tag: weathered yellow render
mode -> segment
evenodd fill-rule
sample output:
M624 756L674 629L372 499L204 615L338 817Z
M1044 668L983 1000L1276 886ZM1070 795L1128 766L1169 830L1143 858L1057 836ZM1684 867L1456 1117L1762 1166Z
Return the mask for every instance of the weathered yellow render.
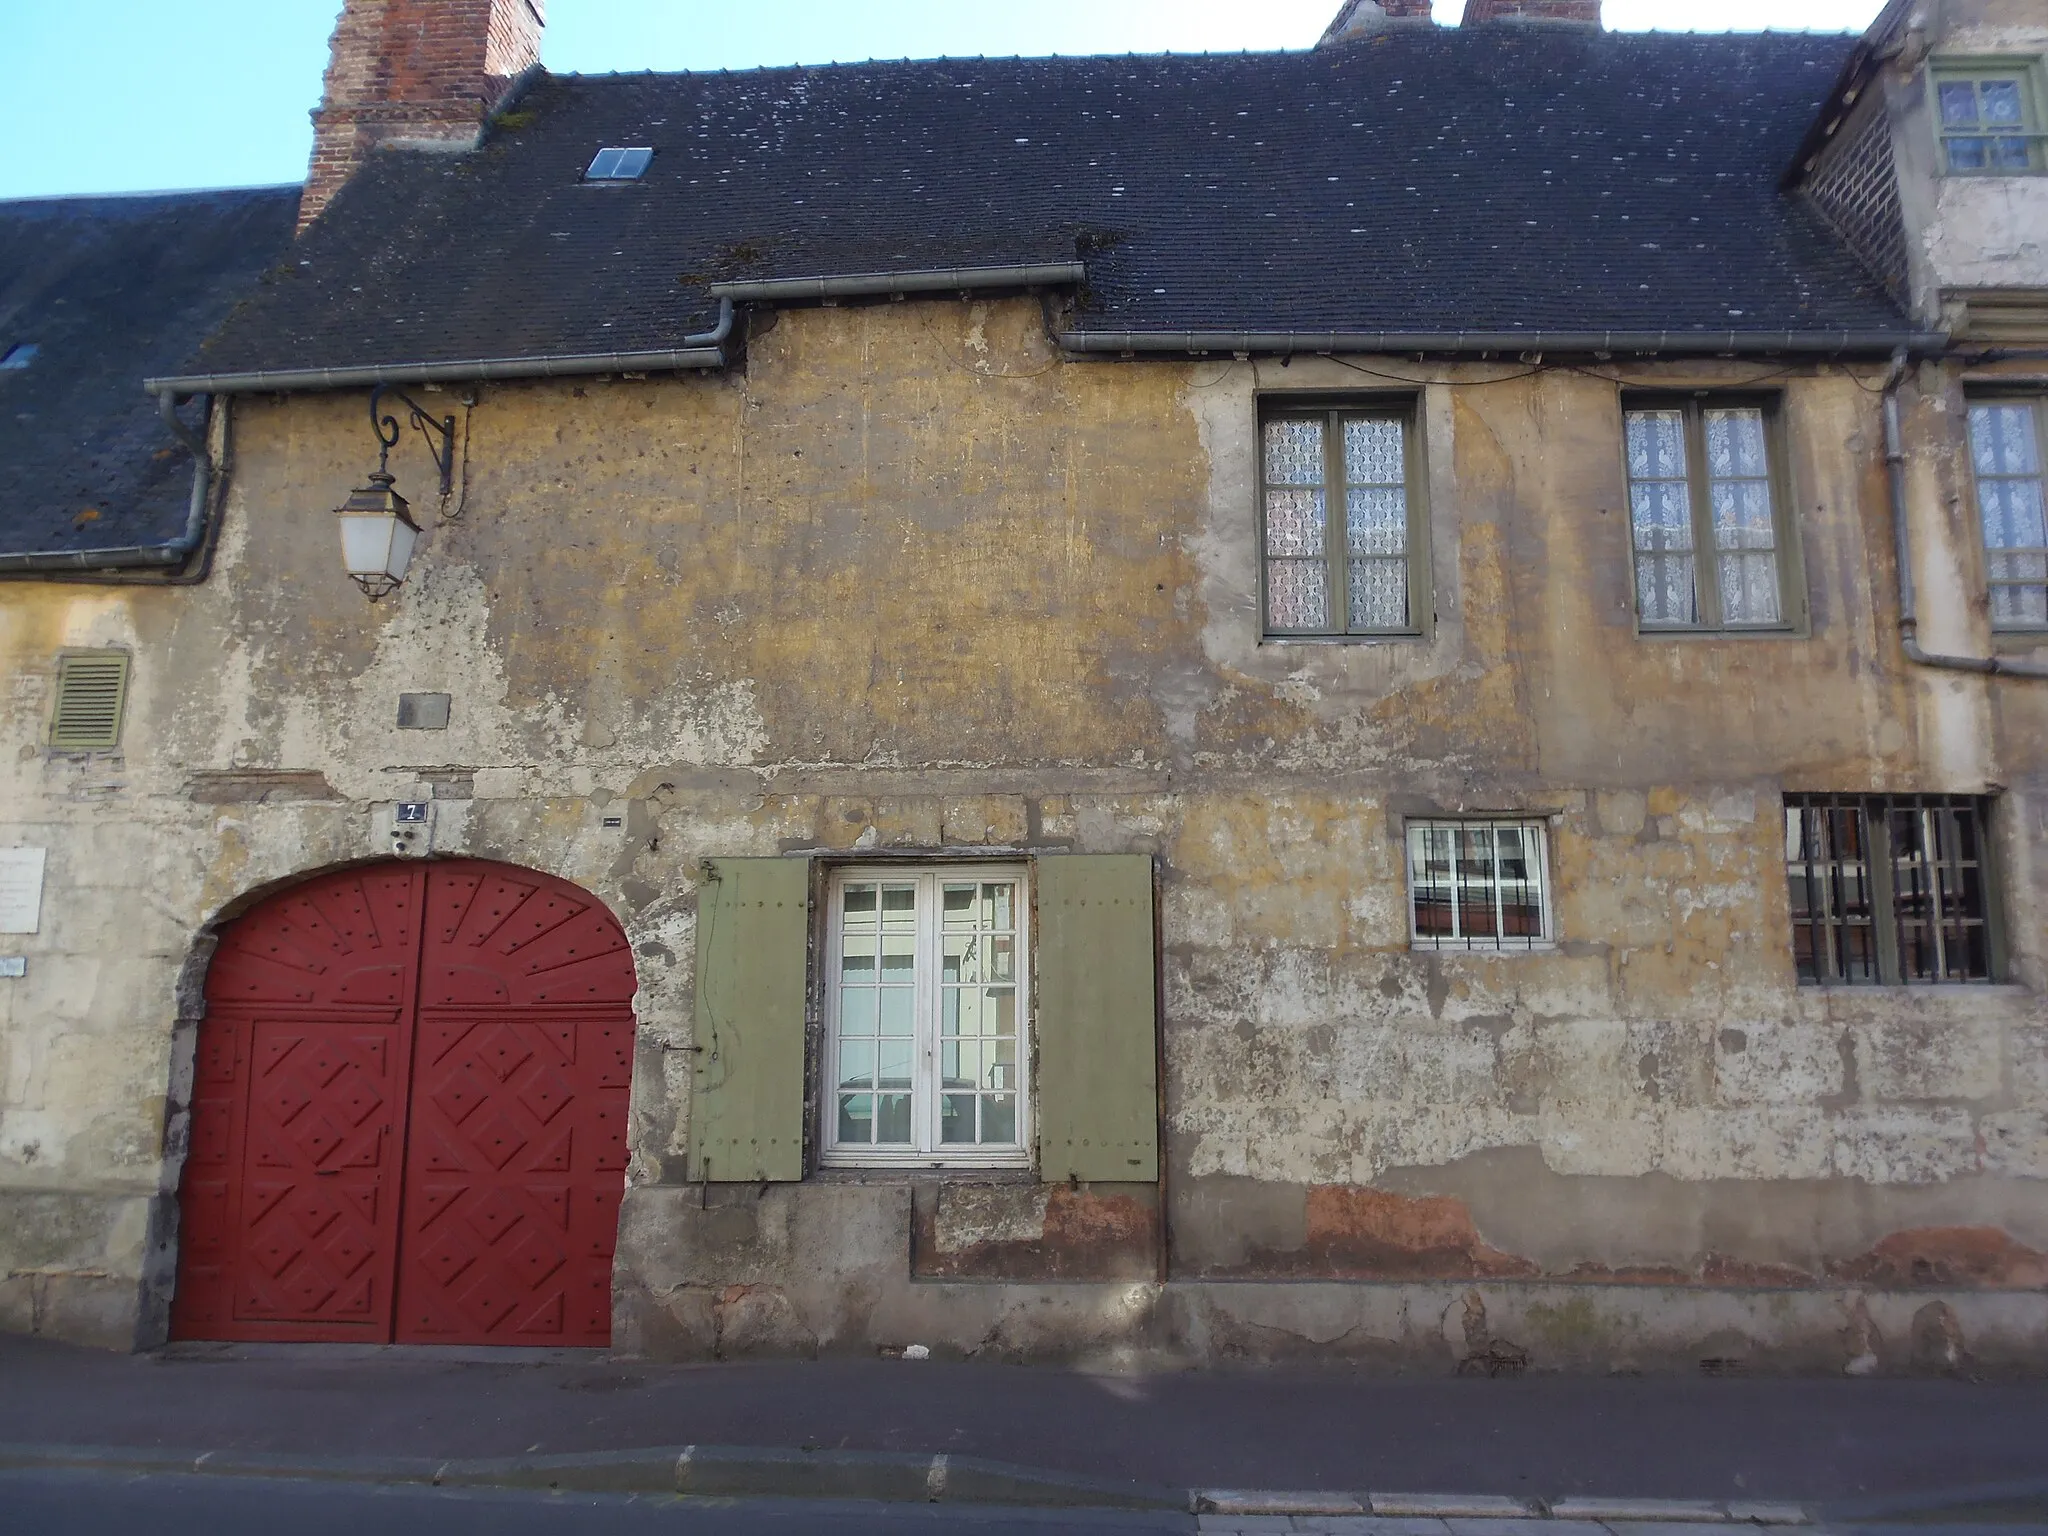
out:
M212 927L282 881L388 851L391 803L434 800L433 850L504 859L579 881L625 921L642 979L634 1151L618 1280L622 1344L671 1352L864 1346L915 1335L950 1348L1457 1352L1477 1338L1516 1336L1546 1360L1681 1358L1711 1333L1814 1359L1911 1334L1929 1283L1981 1355L2038 1353L2048 1336L2048 1019L2041 1009L2045 689L1910 670L1898 652L1876 403L1882 367L1273 361L1064 362L1033 301L881 303L756 316L743 367L722 375L488 386L463 418L459 504L437 510L416 441L393 462L428 531L405 586L372 607L341 572L330 510L371 463L360 394L236 401L223 547L209 583L180 591L11 584L0 607L9 688L1 811L14 837L50 847L49 891L25 980L0 985L0 1325L120 1342L161 1332L196 1003ZM707 1196L683 1186L695 881L701 857L948 844L1154 852L1162 865L1171 1284L954 1286L909 1278L914 1205L957 1233L964 1199L870 1177ZM2013 984L1904 991L1798 989L1791 964L1781 790L1984 791L1998 785ZM1423 640L1343 645L1260 641L1255 406L1262 392L1419 393L1436 610ZM1621 383L1778 389L1811 625L1791 638L1638 638L1618 404ZM1549 816L1561 945L1540 955L1421 955L1408 949L1400 818L1431 809ZM1929 648L1987 653L1981 565L1957 442L1960 381L1933 367L1908 380L1913 517ZM67 644L132 647L136 668L122 753L74 761L42 749L54 656ZM1630 1277L1656 1288L1590 1287L1596 1325L1546 1333L1563 1288ZM452 694L446 733L396 730L400 692ZM1402 1281L1259 1288L1201 1278L1264 1275ZM1728 1286L1787 1286L1770 1305Z

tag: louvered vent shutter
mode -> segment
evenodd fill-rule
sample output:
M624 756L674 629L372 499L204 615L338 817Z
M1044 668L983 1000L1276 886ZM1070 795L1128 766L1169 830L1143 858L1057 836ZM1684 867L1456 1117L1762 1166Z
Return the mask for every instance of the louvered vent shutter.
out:
M123 651L67 653L59 657L55 705L49 742L54 749L70 751L113 750L120 742L130 657Z

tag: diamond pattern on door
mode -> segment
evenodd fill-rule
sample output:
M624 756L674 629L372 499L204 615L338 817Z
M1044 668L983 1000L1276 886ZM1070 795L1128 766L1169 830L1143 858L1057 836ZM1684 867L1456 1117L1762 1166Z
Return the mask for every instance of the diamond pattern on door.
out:
M635 981L624 933L598 900L553 877L476 861L371 866L315 879L264 902L225 928L207 982L208 1013L197 1046L173 1335L180 1338L608 1344L610 1280L624 1165Z
M519 1019L512 1010L488 1009L463 1018L434 1016L422 1033L410 1181L433 1190L430 1200L408 1200L402 1247L408 1258L402 1275L397 1337L403 1341L480 1340L590 1344L609 1339L610 1277L620 1179L608 1127L623 1122L626 1089L599 1082L589 1063L603 1058L597 1042L620 1022L602 1017Z
M248 1262L234 1286L231 1317L244 1324L347 1330L318 1336L359 1337L390 1292L395 1243L395 1195L399 1181L398 1124L392 1110L402 1087L391 1080L398 1021L345 1023L255 1018L249 1024L256 1062L247 1108L245 1168L256 1174L241 1197L240 1236Z

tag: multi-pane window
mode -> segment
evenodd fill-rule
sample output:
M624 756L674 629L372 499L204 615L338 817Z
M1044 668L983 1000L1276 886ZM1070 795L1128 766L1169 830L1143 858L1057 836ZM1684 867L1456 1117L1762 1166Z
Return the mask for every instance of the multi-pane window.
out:
M651 162L653 150L647 147L608 147L598 151L586 171L585 180L592 182L616 182L637 180L643 175Z
M1265 630L1275 636L1405 635L1418 633L1426 594L1426 551L1416 507L1410 415L1405 409L1290 409L1269 411L1262 424L1262 518Z
M1408 822L1407 833L1412 940L1417 948L1519 950L1547 947L1553 940L1546 872L1545 824L1535 821L1459 820Z
M1787 795L1785 803L1788 880L1796 965L1800 982L1820 985L1966 982L1993 980L1996 968L1989 852L1985 837L1985 801L1971 797Z
M1951 174L2024 174L2043 170L2044 140L2033 66L2021 62L2006 64L1986 63L1936 68L1934 82L1944 167Z
M1986 552L1991 621L1996 629L2048 629L2048 507L2044 507L2044 404L2039 400L1986 400L1970 404L1969 430L1980 521Z
M1639 617L1642 628L1670 630L1769 629L1785 627L1788 613L1784 522L1774 472L1770 412L1762 402L1692 398L1631 401L1625 410L1625 440Z
M1016 1164L1028 1162L1025 1005L1026 883L1021 869L962 868L930 870L844 870L831 881L828 945L827 1160L835 1163Z

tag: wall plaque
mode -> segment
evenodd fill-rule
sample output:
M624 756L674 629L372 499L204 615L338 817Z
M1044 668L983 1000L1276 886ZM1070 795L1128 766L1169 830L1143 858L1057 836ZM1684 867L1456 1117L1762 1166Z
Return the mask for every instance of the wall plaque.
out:
M39 847L0 848L0 934L30 934L38 932L46 850Z

